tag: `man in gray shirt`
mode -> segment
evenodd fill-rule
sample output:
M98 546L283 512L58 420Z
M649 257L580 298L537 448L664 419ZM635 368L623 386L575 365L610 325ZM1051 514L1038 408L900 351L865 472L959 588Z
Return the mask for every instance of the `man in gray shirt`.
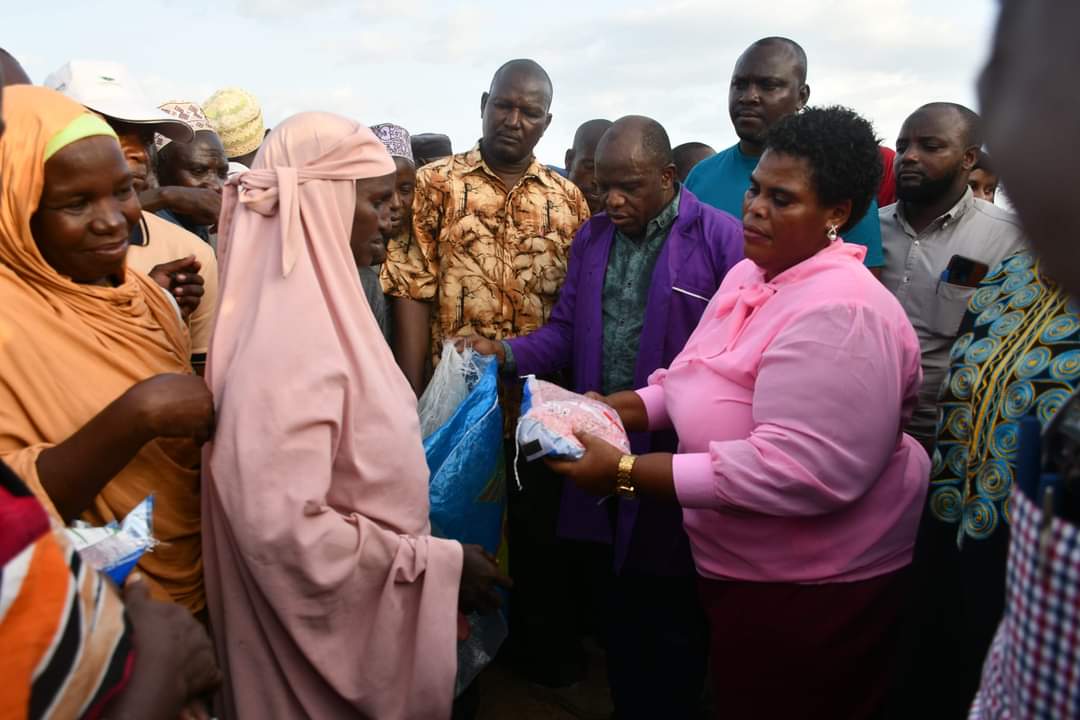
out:
M953 103L933 103L919 108L906 120L897 139L895 167L898 202L880 210L882 240L886 263L881 281L899 298L920 339L924 377L918 407L906 430L930 450L935 438L937 419L937 396L949 364L949 354L970 298L984 272L1023 247L1022 231L1016 217L982 200L975 199L967 183L982 142L979 116L968 108Z

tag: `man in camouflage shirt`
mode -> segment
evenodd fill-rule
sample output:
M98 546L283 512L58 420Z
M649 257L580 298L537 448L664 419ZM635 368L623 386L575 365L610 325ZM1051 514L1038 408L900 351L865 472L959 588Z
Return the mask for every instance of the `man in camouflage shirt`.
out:
M575 185L537 161L532 153L551 121L552 84L546 72L532 60L513 60L499 68L481 102L483 134L476 148L434 162L417 171L412 235L391 239L382 275L383 288L391 298L394 355L418 395L424 389L429 358L437 362L445 338L478 334L493 341L527 334L546 324L565 278L570 245L577 229L591 214L585 197ZM553 534L563 482L540 462L518 467L524 491L512 484L507 488L509 557L515 586L510 605L510 653L528 679L555 687L580 680L585 660L574 630L578 608L552 602L552 594L568 595L574 592L572 550ZM512 437L504 449L509 477L513 477L514 450ZM504 407L510 417L518 402L513 391L504 395Z
M435 162L418 170L415 193L412 237L405 235L390 241L382 276L383 289L392 297L395 356L418 395L425 385L425 367L429 355L437 361L445 338L476 334L495 340L526 334L545 324L565 276L568 250L576 230L590 216L586 199L577 187L537 161L532 152L551 121L552 84L546 72L532 60L512 60L501 67L481 100L483 137L474 149Z

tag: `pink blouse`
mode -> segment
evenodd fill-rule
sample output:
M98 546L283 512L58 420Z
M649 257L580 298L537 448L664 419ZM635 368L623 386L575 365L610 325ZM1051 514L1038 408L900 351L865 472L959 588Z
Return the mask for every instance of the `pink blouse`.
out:
M931 466L925 450L901 430L915 408L921 377L919 341L899 302L861 265L866 248L837 241L814 256L765 283L763 271L748 259L731 269L681 353L666 370L658 370L639 393L647 408L650 430L675 427L681 442L673 463L674 482L699 573L708 578L771 582L819 583L863 580L909 565Z

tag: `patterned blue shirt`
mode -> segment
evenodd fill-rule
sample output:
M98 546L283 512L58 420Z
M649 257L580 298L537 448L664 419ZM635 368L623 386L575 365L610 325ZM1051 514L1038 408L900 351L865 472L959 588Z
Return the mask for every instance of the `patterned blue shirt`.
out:
M1011 491L1015 472L1019 423L1024 416L1033 414L1044 428L1080 383L1080 305L1040 272L1038 261L1027 252L1010 257L990 273L972 297L959 335L951 351L949 372L941 389L935 451L928 499L930 514L940 522L956 525L956 545L961 546L966 538L982 541L1011 521Z

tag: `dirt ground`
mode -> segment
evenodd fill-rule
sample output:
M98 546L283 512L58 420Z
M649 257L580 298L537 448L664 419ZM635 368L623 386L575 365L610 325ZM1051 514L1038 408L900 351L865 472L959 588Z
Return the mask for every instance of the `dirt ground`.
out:
M589 671L585 680L569 688L552 690L528 682L511 672L508 662L500 658L480 676L480 701L477 720L609 720L613 712L607 686L603 652L587 643L589 654Z

